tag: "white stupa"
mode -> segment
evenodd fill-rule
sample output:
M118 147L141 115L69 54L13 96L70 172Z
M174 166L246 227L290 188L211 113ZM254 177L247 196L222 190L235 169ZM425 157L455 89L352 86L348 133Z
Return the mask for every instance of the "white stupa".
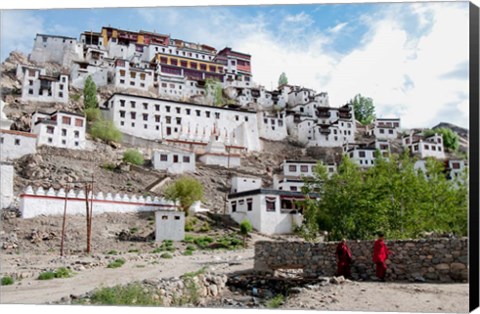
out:
M13 122L7 118L4 112L3 112L5 104L4 102L0 100L0 129L10 130L10 127Z

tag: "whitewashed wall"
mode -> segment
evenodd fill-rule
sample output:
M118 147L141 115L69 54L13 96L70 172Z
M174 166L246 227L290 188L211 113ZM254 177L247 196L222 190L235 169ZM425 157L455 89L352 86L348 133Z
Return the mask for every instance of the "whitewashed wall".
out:
M179 241L184 240L185 234L185 216L184 212L177 211L173 211L157 210L155 213L156 230L155 233L156 237L156 241L171 240L175 241Z
M13 182L14 169L12 165L0 164L0 182L1 186L0 195L0 209L7 208L10 206L14 199Z
M3 161L13 160L21 157L28 154L36 154L36 143L37 139L36 135L28 133L15 131L5 130L0 130L0 137L4 143L0 143L0 160Z
M207 153L205 154L199 158L201 162L207 165L218 165L227 168L235 168L240 166L240 157L238 156L232 156L228 157L227 155L213 154L212 154Z
M126 194L122 195L118 194L113 195L110 193L104 194L100 192L93 196L93 214L99 214L109 212L120 213L165 210L176 210L175 204L164 199L139 196L134 195L130 196ZM23 218L32 218L41 215L63 215L65 202L65 192L63 189L57 190L51 188L47 191L40 187L35 191L29 185L24 194L20 195L20 209ZM85 198L85 194L83 190L76 191L71 189L67 196L67 214L74 215L85 215L86 209Z
M260 178L254 178L238 177L236 176L232 178L231 191L231 193L238 193L240 192L252 190L259 189L262 187L262 179Z
M196 167L195 154L188 152L173 152L162 150L154 150L152 158L153 168L160 170L164 170L168 173L176 174L180 174L186 172L196 172ZM161 155L167 155L167 160L162 162ZM189 162L183 162L184 156L189 157ZM174 155L178 156L178 162L174 162Z

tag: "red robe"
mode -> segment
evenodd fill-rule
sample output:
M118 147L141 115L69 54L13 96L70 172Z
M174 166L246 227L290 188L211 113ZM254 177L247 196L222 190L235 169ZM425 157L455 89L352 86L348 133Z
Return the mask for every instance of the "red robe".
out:
M378 278L383 280L385 277L387 267L385 261L387 260L388 256L390 253L383 240L379 239L375 242L374 246L373 261L376 265L376 275Z
M346 244L347 243L339 243L336 250L337 264L337 275L339 276L350 277L351 275L350 268L351 258L352 256L350 250Z

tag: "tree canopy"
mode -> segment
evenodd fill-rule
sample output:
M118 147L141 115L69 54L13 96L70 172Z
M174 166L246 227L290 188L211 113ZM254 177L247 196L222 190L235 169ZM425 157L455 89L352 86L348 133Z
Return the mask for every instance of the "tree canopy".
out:
M206 88L207 94L211 99L212 105L217 106L223 106L226 102L223 96L223 91L222 84L217 80L215 79L210 78L206 79Z
M448 128L434 128L436 129L431 129L424 131L424 135L426 136L430 136L436 134L434 133L441 134L443 138L443 143L445 148L450 151L457 151L459 147L459 137L457 133Z
M85 81L84 88L83 93L84 91L84 109L88 109L97 108L98 103L97 100L97 90L96 85L93 80L91 76L90 77L89 75Z
M357 120L364 125L370 124L375 118L375 107L371 98L367 97L358 94L348 103L353 106L354 110L355 118Z
M193 178L188 176L184 176L176 180L172 183L167 186L163 192L166 199L180 203L180 206L187 216L190 207L197 201L202 200L203 196L203 187L201 183L197 180Z
M338 240L342 238L355 239L373 239L377 231L383 231L391 238L416 238L423 232L452 233L463 236L467 234L467 178L466 173L461 179L447 180L444 171L442 163L433 159L427 161L427 174L414 169L414 161L406 152L401 155L391 155L387 160L378 153L374 166L367 170L362 170L346 156L339 166L337 173L327 178L325 166L317 165L314 180L307 181L303 192L319 191L320 197L314 200L309 199L305 202L303 234L307 234L310 238L320 230L329 231L329 240Z
M280 76L279 77L278 82L278 86L286 84L288 84L288 79L285 73L286 72L282 72Z

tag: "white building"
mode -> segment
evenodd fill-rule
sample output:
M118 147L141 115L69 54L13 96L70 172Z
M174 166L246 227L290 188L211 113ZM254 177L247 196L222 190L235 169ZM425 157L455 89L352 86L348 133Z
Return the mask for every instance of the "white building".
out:
M259 189L262 187L262 179L260 178L244 177L240 177L236 176L232 178L231 183L231 193L238 193L246 191L254 190Z
M109 68L106 66L99 66L91 64L87 62L73 62L70 73L71 85L76 88L82 89L84 88L84 84L89 75L91 76L93 81L97 87L105 86L108 84Z
M284 111L276 113L271 113L265 111L257 113L258 117L257 117L259 124L259 133L260 137L267 140L278 141L282 141L288 136L286 123L285 118L286 113Z
M37 135L25 132L9 130L0 129L0 153L1 161L7 161L16 159L20 158L25 155L31 154L35 154L36 152Z
M418 134L412 134L405 136L402 140L405 147L409 149L412 154L419 156L420 159L423 159L427 157L433 157L439 159L445 159L445 154L443 144L443 138L441 134L435 134L428 137L424 137Z
M185 213L181 211L161 210L157 210L155 213L155 240L158 242L166 240L179 241L184 240L185 236Z
M232 219L238 223L247 220L252 224L253 228L259 232L267 234L287 234L292 233L295 227L301 225L303 220L302 209L296 207L296 201L304 200L304 194L297 192L283 191L264 189L253 190L234 193L228 195L228 213Z
M21 100L24 101L53 102L67 103L69 99L69 81L67 75L51 76L46 75L45 69L29 67L21 67L24 71L22 83L22 93Z
M375 119L373 123L373 127L370 131L369 134L373 136L378 139L385 139L392 140L397 138L400 131L400 119L398 118L396 119Z
M384 158L388 158L390 154L390 143L386 140L378 140L378 139L370 143L364 144L355 144L349 147L344 147L345 154L348 155L351 160L358 165L363 168L368 168L374 166L377 152L381 154Z
M153 87L154 74L154 70L144 69L132 66L128 60L120 59L115 60L115 66L113 82L115 87L126 88L131 88L143 90L148 91L149 87Z
M214 129L210 138L210 140L205 149L205 152L200 156L199 160L203 163L207 165L214 165L221 166L227 168L235 168L240 166L240 154L234 153L230 151L225 144L225 141L221 139L215 129Z
M181 174L187 172L196 172L196 167L195 154L191 152L176 150L171 151L165 150L154 150L152 157L152 163L154 168L158 170L163 170L171 174Z
M52 113L35 112L32 116L32 123L31 132L38 135L37 140L37 145L45 145L71 149L85 149L86 145L85 132L86 124L86 120L84 116L79 114L62 111L56 111Z
M14 169L13 165L1 162L0 165L0 209L8 208L12 203L14 199L13 178L14 173Z
M56 63L65 67L69 67L72 61L81 61L83 58L83 43L77 43L76 38L70 37L51 35L37 34L34 43L32 52L29 56L29 60L43 65L46 62Z
M461 180L466 168L467 168L467 165L465 160L450 159L445 161L445 170L447 174L447 179L452 179L457 178Z
M276 189L286 191L301 191L301 189L304 185L304 178L313 177L315 172L315 169L319 161L307 160L286 160L280 165L283 171L282 175L274 175L273 180L273 188ZM327 174L330 176L336 171L336 165L333 163L324 164L327 170Z
M225 145L229 146L228 140L248 151L261 151L261 144L259 138L256 112L247 110L237 110L229 108L223 108L176 101L116 93L105 102L102 109L104 117L114 122L115 126L123 133L151 140L165 140L172 144L176 141L191 142L196 143L195 139L202 140L205 146L210 140L210 136L216 128L219 138L223 139Z

